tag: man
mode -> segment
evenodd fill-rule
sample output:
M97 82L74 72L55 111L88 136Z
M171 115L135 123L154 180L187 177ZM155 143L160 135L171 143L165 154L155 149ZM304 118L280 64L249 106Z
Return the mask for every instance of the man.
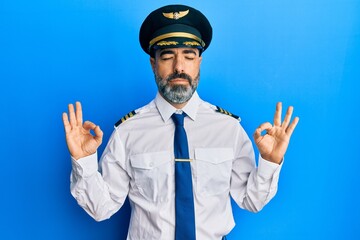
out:
M282 104L277 104L273 125L265 122L254 132L254 139L259 150L259 165L256 169L253 147L247 135L239 123L239 118L224 110L200 99L196 90L199 82L202 54L210 44L212 33L211 25L202 13L190 7L181 5L169 5L153 11L144 21L140 30L140 42L144 51L150 55L150 61L158 88L158 93L155 99L147 105L129 113L116 123L114 131L105 149L98 167L96 150L102 142L103 134L100 127L89 121L83 123L81 104L77 101L75 110L73 105L69 104L69 115L63 113L63 119L68 147L72 158L71 192L81 206L97 221L109 218L113 214L118 211L128 195L131 207L131 217L128 235L128 239L222 239L234 226L230 197L242 208L255 212L261 210L276 193L279 174L290 137L298 122L298 117L290 123L293 108L289 107L283 122L281 122ZM95 135L90 134L90 130L94 131ZM266 135L261 134L266 129Z

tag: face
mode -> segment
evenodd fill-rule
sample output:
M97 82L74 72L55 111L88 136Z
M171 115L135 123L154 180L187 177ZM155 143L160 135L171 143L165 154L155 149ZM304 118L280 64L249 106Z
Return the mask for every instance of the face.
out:
M202 58L199 54L199 50L192 48L169 48L167 49L160 49L155 52L155 58L150 59L155 78L160 93L168 102L175 104L181 104L187 102L191 97L197 88L200 76L200 65Z

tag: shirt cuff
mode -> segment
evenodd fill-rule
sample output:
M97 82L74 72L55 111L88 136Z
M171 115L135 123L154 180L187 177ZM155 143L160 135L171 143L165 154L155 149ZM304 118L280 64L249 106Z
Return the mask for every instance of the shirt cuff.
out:
M97 156L97 152L94 153L94 154L75 160L71 155L72 167L73 173L77 175L78 176L83 177L83 178L91 176L93 174L98 171L98 165Z
M263 177L267 179L268 179L272 178L275 174L279 174L280 171L282 167L284 160L284 159L282 160L280 164L274 163L269 161L262 158L260 154L259 155L258 174Z

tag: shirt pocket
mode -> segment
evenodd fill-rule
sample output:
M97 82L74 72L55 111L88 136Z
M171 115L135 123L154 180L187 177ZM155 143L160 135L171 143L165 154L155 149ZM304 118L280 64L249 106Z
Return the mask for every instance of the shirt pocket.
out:
M220 194L230 190L230 182L232 167L232 161L234 158L233 148L197 148L195 150L195 154L197 177L197 181L196 185L198 193L205 196L210 196Z
M134 181L139 193L143 196L148 200L155 202L162 201L167 201L169 198L169 190L171 172L171 166L173 165L172 156L169 152L157 152L138 154L130 156L130 160L134 173Z

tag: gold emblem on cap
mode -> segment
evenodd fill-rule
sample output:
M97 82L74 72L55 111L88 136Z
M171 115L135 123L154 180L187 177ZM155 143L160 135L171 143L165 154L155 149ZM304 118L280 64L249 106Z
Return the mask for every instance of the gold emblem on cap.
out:
M178 45L179 43L175 41L161 41L159 42L155 45L162 46L167 46L174 45Z
M185 16L189 13L189 10L185 10L187 11L172 12L168 13L163 13L163 16L167 18L177 20Z
M195 41L187 41L182 43L185 45L188 46L200 46L200 43Z

